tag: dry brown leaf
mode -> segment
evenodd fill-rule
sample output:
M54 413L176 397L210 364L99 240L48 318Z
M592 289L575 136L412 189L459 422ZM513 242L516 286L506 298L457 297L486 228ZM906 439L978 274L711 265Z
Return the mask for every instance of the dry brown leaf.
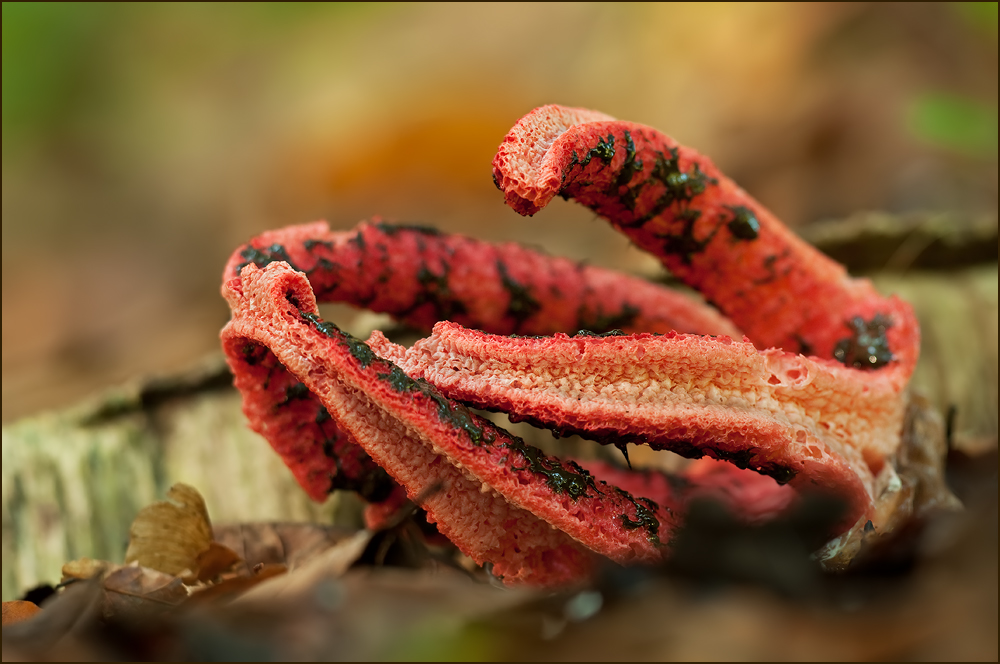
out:
M196 558L197 580L201 582L211 582L224 573L228 572L240 563L245 562L235 551L217 542L211 542L209 548L199 553Z
M40 608L32 602L19 600L13 601L6 601L2 603L2 625L7 625L21 622L30 618L40 611Z
M283 574L288 572L288 568L287 565L280 563L270 563L268 564L259 564L254 567L253 572L254 577L262 580Z
M252 573L248 575L242 575L225 578L214 584L195 589L187 604L205 604L234 598L260 583L266 580L287 573L287 565L276 563L256 565Z
M61 583L65 583L72 580L82 580L90 578L114 571L122 566L109 561L93 559L85 557L64 564L62 568L62 574Z
M98 612L104 592L99 581L94 579L72 583L58 594L44 602L45 608L37 613L33 619L5 626L3 632L4 662L9 658L52 659L72 659L52 652L65 637L91 625Z
M214 526L215 541L233 550L246 561L248 573L257 564L282 563L294 568L340 542L354 535L356 531L347 528L310 523L245 523Z
M107 618L114 616L129 618L159 613L175 606L187 599L189 593L180 578L156 570L135 565L122 567L106 576L103 585L104 592L103 615Z
M130 540L125 559L127 563L135 562L144 567L193 581L198 575L197 561L198 555L209 548L213 539L211 526L204 500L199 492L189 485L177 483L167 492L167 501L158 501L140 510L130 528Z
M235 600L234 603L247 603L268 602L279 598L288 599L306 594L322 580L341 577L363 553L373 534L370 530L364 529L357 532L351 537L343 540L284 575L269 580L256 586Z

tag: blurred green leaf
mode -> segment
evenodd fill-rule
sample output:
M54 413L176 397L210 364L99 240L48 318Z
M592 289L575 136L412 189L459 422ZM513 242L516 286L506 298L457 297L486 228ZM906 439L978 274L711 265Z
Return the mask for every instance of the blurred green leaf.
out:
M148 73L156 46L156 29L166 24L179 36L174 57L181 68L192 59L200 66L214 54L210 46L217 42L230 43L235 50L287 34L318 19L353 20L386 10L387 6L362 3L264 3L235 4L221 3L189 4L73 3L4 2L2 6L2 106L4 139L30 139L65 128L81 116L105 104L118 104L121 100L108 97L120 89L123 68L138 61L138 69ZM136 34L147 36L154 43L148 49L143 39L128 39ZM206 42L205 35L215 36Z
M998 109L965 97L944 93L929 93L917 97L912 101L908 110L907 125L910 133L921 141L973 156L997 155L998 135Z
M57 3L19 3L4 2L2 6L2 109L4 138L51 127L64 121L92 96L97 81L93 80L93 63L103 55L101 47L105 35L114 28L116 11L111 4Z
M248 13L252 13L259 19L272 25L292 24L309 21L319 17L334 15L341 17L366 14L379 7L371 3L354 2L319 3L310 2L263 2L247 4Z
M953 6L966 21L976 29L996 38L998 34L998 2L956 2Z
M433 662L456 661L482 661L495 659L499 652L495 638L482 624L476 623L461 624L461 619L454 617L436 616L420 622L415 628L408 630L402 635L389 643L387 648L378 658L387 661L422 661Z

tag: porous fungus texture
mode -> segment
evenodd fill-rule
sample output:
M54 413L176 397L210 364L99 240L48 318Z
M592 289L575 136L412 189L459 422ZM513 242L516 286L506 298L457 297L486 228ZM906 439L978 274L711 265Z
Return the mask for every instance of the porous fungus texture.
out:
M370 343L378 351L394 357L404 371L434 384L450 397L482 408L506 412L513 420L528 421L565 435L576 434L599 442L644 444L690 457L710 456L761 472L793 487L837 493L851 504L852 521L865 512L872 499L873 475L861 452L866 438L876 441L895 435L897 398L884 392L866 400L864 413L856 413L852 400L862 396L863 385L840 376L850 369L778 352L758 352L751 343L691 335L556 335L544 338L512 338L486 334L442 321L431 335L405 350L391 348L376 332Z

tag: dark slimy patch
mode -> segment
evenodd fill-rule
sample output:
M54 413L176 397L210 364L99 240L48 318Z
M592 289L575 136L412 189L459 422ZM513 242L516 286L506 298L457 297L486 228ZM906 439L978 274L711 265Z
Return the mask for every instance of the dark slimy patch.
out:
M442 236L443 234L439 229L425 225L413 224L390 224L379 222L373 226L386 235L393 236L401 232L412 232L428 236ZM496 183L495 177L494 182Z
M376 503L386 500L398 485L385 470L376 465L371 471L350 482L343 482L344 486L334 487L354 491L369 503Z
M684 173L679 166L679 153L677 148L669 148L670 158L659 152L651 175L668 188L664 195L668 195L671 203L675 201L689 201L695 196L704 192L708 184L718 184L717 180L706 175L700 168L700 164L694 163L690 171Z
M541 307L539 303L532 295L530 290L511 277L508 272L507 267L502 261L498 260L496 266L504 289L508 292L510 299L507 308L507 314L516 320L519 326L526 320L538 312Z
M839 341L833 353L835 359L849 367L860 369L876 369L887 364L893 360L894 356L889 348L886 336L886 331L891 325L891 319L881 314L876 314L870 321L866 321L858 315L844 324L852 331L852 335Z
M479 419L465 405L447 399L434 387L424 379L412 379L396 365L383 359L373 352L367 344L342 331L332 323L322 321L317 315L299 311L302 318L327 337L337 339L341 345L347 347L350 353L358 362L361 368L365 369L377 362L388 367L388 372L377 374L377 378L387 382L395 392L418 392L436 404L439 418L455 427L464 431L475 445L493 442L497 436L495 429L488 423Z
M534 474L543 476L550 489L556 493L569 495L571 499L576 500L587 495L588 488L592 489L597 493L601 493L596 486L595 478L588 471L571 461L565 464L544 454L540 449L527 444L521 439L515 436L511 436L511 442L507 443L507 447L521 453L528 465L520 468L512 466L511 469L516 471L528 470Z
M755 470L762 475L766 475L772 478L780 485L784 485L791 481L797 474L795 470L787 466L771 463L765 463Z
M341 345L347 346L351 355L357 360L362 369L366 368L373 362L377 360L381 360L371 349L367 344L349 335L345 335L345 338Z
M622 221L615 224L625 228L638 227L658 216L675 202L688 203L697 195L703 193L708 185L719 183L716 179L710 177L701 170L699 164L695 162L689 172L683 172L679 165L679 153L677 148L669 148L669 157L658 151L650 176L646 183L658 183L666 188L652 207L643 214L628 221ZM638 191L643 185L639 184L622 201L627 208L632 209ZM678 216L689 211L685 209L679 212Z
M799 350L798 352L804 355L812 355L814 354L812 345L805 339L796 333L795 338L796 342L798 345Z
M733 213L733 217L728 221L727 226L733 237L742 240L753 240L758 237L760 229L759 221L753 211L744 206L726 206Z
M367 344L340 330L334 323L323 321L318 315L300 311L302 319L313 325L318 331L329 338L337 339L341 345L346 346L351 354L358 362L362 369L366 368L373 362L382 360L370 348Z
M602 332L608 330L615 330L619 331L623 328L632 326L640 314L640 309L626 302L622 307L620 311L614 314L605 314L599 310L596 317L592 320L586 320L583 316L578 316L578 328L584 328L591 329Z
M623 527L628 530L632 530L642 527L646 529L648 540L658 547L661 543L659 537L659 522L655 513L659 506L653 501L644 497L635 498L627 492L615 486L617 492L635 506L636 512L635 520L631 519L628 515L623 513L620 517Z
M736 450L732 451L715 448L706 448L706 451L711 450L719 460L726 461L741 469L746 469L750 466L755 455L755 450L751 448Z
M614 443L615 446L623 455L629 470L632 470L632 468L628 452L627 443L622 442L618 441L620 442Z
M324 257L320 257L313 269L307 272L308 275L318 271L322 273L334 273L339 269L339 265Z
M707 448L697 446L687 440L673 440L663 445L663 448L675 453L685 458L694 459L698 459L706 455Z
M321 407L317 413L315 420L316 425L321 425L327 421L332 420L331 416L329 412L325 407Z
M630 132L625 131L624 136L626 144L626 158L616 179L614 185L615 188L628 185L635 174L642 171L643 167L643 161L636 159L636 148ZM634 206L634 194L631 199ZM636 191L640 188L636 187Z
M605 164L609 164L613 158L615 153L614 142L614 135L610 132L606 139L598 138L598 145L590 149L585 155L583 161L579 158L575 151L572 154L570 161L562 171L559 195L566 201L573 195L563 190L568 174L577 166L581 166L581 170L587 167L595 156L602 160ZM591 184L589 181L584 183L577 183L585 186Z
M284 400L277 404L277 408L287 405L293 401L307 399L311 393L304 383L299 382L285 388L285 396Z
M239 274L244 267L252 263L261 269L272 262L280 261L284 261L296 271L303 272L289 257L285 248L283 245L276 243L262 249L259 249L251 245L246 247L240 252L240 256L246 260L237 266L236 273Z
M690 265L692 256L703 251L719 230L717 225L704 240L699 240L694 237L694 225L701 215L700 210L686 209L681 211L676 215L678 220L682 222L680 232L657 234L663 241L662 250L664 254L679 256L685 265Z
M355 492L368 502L380 502L388 497L397 485L384 469L377 465L358 447L339 438L328 438L323 441L323 453L335 461L335 472L331 477L330 493L337 490L346 490ZM344 469L345 451L352 465L360 465L359 469L352 473Z
M270 352L267 348L262 345L255 343L249 342L244 344L241 350L242 359L248 366L255 366L261 363L267 357Z
M362 231L359 230L355 235L348 240L348 242L355 244L362 253L364 253L366 249L366 240Z
M571 194L564 189L564 187L567 177L575 166L579 165L579 159L575 152L573 152L570 161L562 171L560 184L560 188L558 195L567 201L571 198Z
M411 313L419 307L429 303L433 306L436 320L450 320L456 315L462 315L468 313L465 303L456 297L449 287L449 268L446 263L444 273L440 275L435 274L424 265L421 266L417 274L417 281L422 287L412 305L405 311L397 315L405 316Z
M672 441L663 447L685 458L695 459L707 456L730 463L736 467L744 470L751 469L759 473L771 476L776 478L790 474L783 484L794 477L795 472L783 466L765 463L759 466L755 460L757 454L754 448L731 450L721 449L706 445L696 446L687 440Z
M323 321L318 315L304 312L300 310L300 314L303 319L315 326L317 330L329 338L341 339L346 334L340 330L334 323Z
M790 250L786 248L779 254L773 254L766 256L762 264L763 268L767 271L767 275L761 278L752 280L753 285L759 286L771 283L781 277L787 276L792 267L787 266L779 276L777 268L778 262L788 258L790 254Z
M333 250L333 246L332 242L328 241L312 239L309 239L304 241L303 245L306 250L310 252L318 246L324 247L328 250Z
M441 421L465 432L471 442L477 446L494 442L497 437L497 431L491 424L477 417L463 404L451 400L442 395L437 389L425 380L411 378L396 365L386 362L391 365L389 372L378 374L378 378L387 382L396 392L417 392L433 402L437 407L437 415Z
M572 336L577 337L586 337L601 338L608 337L629 336L620 329L614 329L604 332L600 332L600 333L585 329L581 329Z
M465 431L472 443L478 446L484 443L490 444L497 438L497 432L484 421L477 417L464 405L450 400L439 393L432 386L421 379L415 382L420 390L437 404L439 418L457 428Z
M606 164L610 163L615 154L614 142L616 137L610 132L605 139L598 138L598 145L590 149L586 154L583 160L579 162L581 167L586 168L594 157L598 157Z
M270 408L275 411L294 401L312 402L316 410L313 425L317 434L311 439L316 449L308 454L321 454L334 461L334 468L329 471L328 491L344 490L355 491L368 501L383 501L397 485L392 478L343 432L337 426L330 413L301 381L295 381L281 389L269 386L275 382L282 384L294 377L288 370L266 346L253 342L247 342L241 350L242 356L252 358L252 365L266 367L268 371L263 387L270 400ZM302 458L286 459L286 463L293 467L303 462Z
M378 374L378 378L387 382L394 391L401 392L407 392L416 389L416 382L411 378L397 366L393 364L389 372Z

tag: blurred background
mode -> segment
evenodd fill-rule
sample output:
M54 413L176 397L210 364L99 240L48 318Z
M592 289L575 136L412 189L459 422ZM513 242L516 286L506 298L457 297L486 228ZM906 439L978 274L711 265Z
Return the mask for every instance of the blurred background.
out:
M175 371L218 349L217 334L229 314L218 292L222 267L234 247L266 229L324 218L339 229L373 216L423 223L492 240L515 240L597 264L649 274L649 262L585 209L558 200L531 221L507 209L491 181L491 156L507 131L527 111L546 102L588 107L661 129L702 152L794 228L868 209L892 211L937 210L997 214L997 4L550 4L532 5L378 4L3 4L2 418L5 422L42 409L62 407L96 390L137 376Z

